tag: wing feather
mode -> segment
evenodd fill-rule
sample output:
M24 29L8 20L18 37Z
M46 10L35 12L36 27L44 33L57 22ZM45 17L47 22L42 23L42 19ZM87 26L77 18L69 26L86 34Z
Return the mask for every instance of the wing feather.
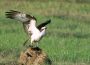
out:
M51 19L48 20L38 25L37 27L39 30L43 27L50 23L51 21Z
M35 19L36 21L36 18L35 17L28 14L23 13L18 11L10 10L9 12L5 12L6 17L11 19L15 19L21 21L22 22L26 22L30 20L31 19Z

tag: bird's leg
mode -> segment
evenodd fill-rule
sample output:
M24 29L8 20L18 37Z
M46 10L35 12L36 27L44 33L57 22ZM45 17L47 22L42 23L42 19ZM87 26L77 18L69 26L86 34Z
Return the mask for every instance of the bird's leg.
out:
M32 43L29 45L33 46L33 43Z
M35 47L38 47L38 43L37 41Z
M32 47L38 47L38 42L33 41L35 42L32 43Z
M30 43L29 47L33 47L33 43L34 43L31 39L31 45Z

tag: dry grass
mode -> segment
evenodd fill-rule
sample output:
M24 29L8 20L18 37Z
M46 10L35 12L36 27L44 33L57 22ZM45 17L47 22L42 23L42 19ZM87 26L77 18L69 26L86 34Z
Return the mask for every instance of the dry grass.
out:
M27 49L23 52L21 52L20 59L19 60L19 64L22 65L46 65L44 64L48 63L48 65L51 65L51 62L45 52L43 52L40 48L36 47L38 48L33 48L31 47Z

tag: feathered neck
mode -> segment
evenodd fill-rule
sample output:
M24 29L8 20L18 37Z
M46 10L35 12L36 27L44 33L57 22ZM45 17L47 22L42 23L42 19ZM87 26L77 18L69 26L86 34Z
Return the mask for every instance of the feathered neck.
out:
M33 20L33 18L30 22L30 26L36 26L36 20Z

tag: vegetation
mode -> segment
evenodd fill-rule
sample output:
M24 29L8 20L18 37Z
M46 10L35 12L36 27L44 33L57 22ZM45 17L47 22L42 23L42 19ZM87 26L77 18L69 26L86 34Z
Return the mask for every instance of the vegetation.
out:
M89 0L37 0L39 1L35 0L1 0L0 3L0 65L14 65L13 64L9 64L14 61L14 63L18 61L17 60L19 56L21 50L25 48L27 48L23 46L23 43L28 37L25 33L22 27L22 25L21 23L16 21L17 20L13 20L5 18L5 12L12 9L13 10L22 11L22 12L34 15L37 19L38 23L39 25L39 23L51 18L52 22L48 27L47 31L47 35L41 40L39 46L48 54L50 58L53 62L54 65L89 65L90 63L90 7Z

